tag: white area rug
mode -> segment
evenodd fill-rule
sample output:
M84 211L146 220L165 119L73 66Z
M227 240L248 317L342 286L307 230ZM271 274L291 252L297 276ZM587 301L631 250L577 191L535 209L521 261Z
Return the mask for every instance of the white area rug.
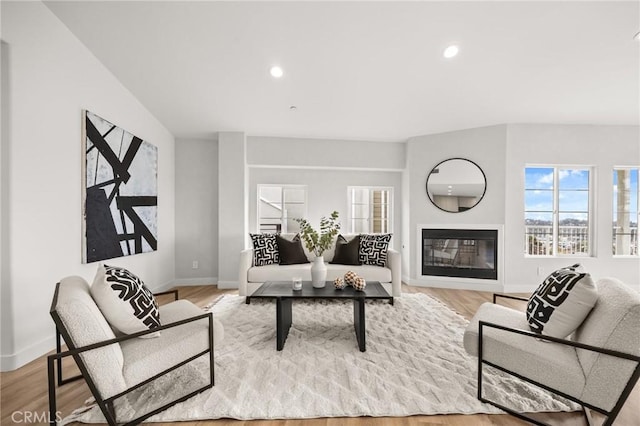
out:
M367 352L359 352L353 326L353 304L349 302L293 301L293 324L283 350L277 353L275 338L275 302L254 300L248 306L240 296L224 296L212 309L215 317L221 320L225 328L225 340L215 348L215 387L152 417L149 421L183 421L222 418L247 419L270 419L369 416L404 416L421 414L478 413L500 413L495 407L479 402L476 397L477 359L466 354L461 342L467 321L438 301L423 294L405 294L392 306L385 302L368 302L366 308ZM485 374L484 388L487 395L522 411L572 411L577 407L515 379L500 377L496 374ZM181 368L173 376L139 392L117 408L118 418L139 415L184 392L185 383L195 386L207 375L202 363ZM79 410L64 421L103 422L104 418L97 406Z

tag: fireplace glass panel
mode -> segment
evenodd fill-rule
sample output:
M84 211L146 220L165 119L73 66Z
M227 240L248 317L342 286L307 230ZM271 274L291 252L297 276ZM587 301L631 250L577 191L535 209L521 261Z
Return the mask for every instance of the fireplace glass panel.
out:
M424 229L423 233L422 260L422 275L428 275L488 279L497 279L497 230L464 230Z

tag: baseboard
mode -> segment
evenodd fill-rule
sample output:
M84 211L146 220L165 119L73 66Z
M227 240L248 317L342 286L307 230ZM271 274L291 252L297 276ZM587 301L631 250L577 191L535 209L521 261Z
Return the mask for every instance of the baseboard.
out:
M49 352L55 349L55 337L53 336L31 345L24 349L10 355L0 355L0 371L5 372L15 370L23 366Z
M167 291L172 289L175 285L173 280L171 281L170 281L157 287L150 289L153 293L157 293Z
M218 281L217 285L219 289L238 289L239 287L239 282L237 281Z
M409 279L407 284L418 287L422 287L443 288L450 289L471 290L478 291L499 292L503 292L502 284L493 282L489 283L468 283L452 281L425 280L415 279Z
M218 281L218 277L204 277L202 278L177 278L173 281L173 285L187 286L208 285L216 285Z

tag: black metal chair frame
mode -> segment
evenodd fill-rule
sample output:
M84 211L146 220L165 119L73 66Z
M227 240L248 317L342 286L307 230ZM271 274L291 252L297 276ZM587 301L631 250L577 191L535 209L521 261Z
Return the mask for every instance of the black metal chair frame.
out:
M50 312L56 326L56 353L47 357L50 421L50 425L57 425L56 416L56 383L60 385L84 378L107 422L111 426L118 426L114 405L114 401L184 365L208 353L209 357L210 383L150 412L142 415L124 424L126 426L138 424L150 417L201 392L214 386L214 351L213 328L213 317L211 312L160 326L156 328L135 333L77 348L73 346L72 341L56 310L60 282L57 283ZM203 319L208 319L209 344L207 349L196 354L131 387L120 393L105 399L99 392L80 355L82 353L142 336ZM62 372L62 359L72 355L81 373L82 374L64 379ZM70 349L61 353L61 336L67 344ZM175 294L175 300L179 299L177 289L167 292L159 293L155 295ZM56 366L58 371L56 376Z
M512 328L484 321L479 321L478 350L478 400L490 404L516 417L536 425L545 426L549 425L525 415L494 401L485 398L482 393L482 381L483 365L487 365L572 401L582 406L587 424L592 425L593 423L589 409L604 415L606 419L602 426L608 426L612 425L640 377L640 356L612 350L601 348L572 341L539 334ZM540 340L548 341L581 349L587 350L622 359L626 359L636 363L635 369L612 410L608 411L569 395L491 362L483 359L483 339L485 327L498 329ZM502 297L510 299L527 301L529 299L499 294L494 294L492 303L496 303L496 297Z

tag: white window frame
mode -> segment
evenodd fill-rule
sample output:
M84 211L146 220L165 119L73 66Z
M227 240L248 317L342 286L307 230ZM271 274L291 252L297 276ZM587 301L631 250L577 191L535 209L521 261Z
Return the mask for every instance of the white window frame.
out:
M613 175L619 170L637 170L639 180L637 189L638 193L636 196L636 210L637 214L636 218L636 243L639 247L636 247L636 254L620 254L612 253L612 256L616 258L622 258L626 257L631 258L635 258L640 257L640 241L638 241L640 226L640 166L614 166L612 170L612 184L613 186ZM615 214L615 210L612 204L612 219L611 228L612 252L615 241L615 235L613 231L613 222L617 220ZM615 204L616 202L615 193L612 186L613 202Z
M256 195L256 228L257 232L282 233L287 233L298 232L296 231L292 231L287 228L287 219L291 219L287 215L284 207L285 201L285 193L286 189L291 189L304 190L304 197L302 218L307 217L308 201L308 190L307 185L289 184L257 184ZM280 208L281 212L280 221L280 231L261 231L261 188L280 188L281 194L281 203Z
M560 165L538 164L526 164L524 168L526 178L526 169L531 168L542 168L553 169L553 198L552 221L552 250L553 254L529 254L527 247L528 236L526 223L523 224L524 228L523 233L525 240L525 257L560 258L579 258L592 257L596 256L596 227L594 203L595 184L595 167L588 165ZM559 208L560 184L559 174L561 170L586 170L589 172L588 189L588 209L587 216L588 225L587 236L589 245L587 253L574 253L564 254L559 251L559 242L560 238L559 231L560 226L559 221L559 217L560 213ZM526 220L527 211L525 206L527 189L525 180L523 187L523 205L524 219Z
M347 233L351 234L358 233L354 229L355 220L366 219L368 224L368 233L373 234L373 214L372 203L369 204L369 212L367 218L354 218L354 208L353 191L365 189L371 192L376 191L388 191L389 197L389 201L387 204L387 210L382 218L387 220L387 230L383 234L393 233L393 226L394 222L393 218L394 204L394 187L378 186L347 186L347 206L348 210L347 219Z

